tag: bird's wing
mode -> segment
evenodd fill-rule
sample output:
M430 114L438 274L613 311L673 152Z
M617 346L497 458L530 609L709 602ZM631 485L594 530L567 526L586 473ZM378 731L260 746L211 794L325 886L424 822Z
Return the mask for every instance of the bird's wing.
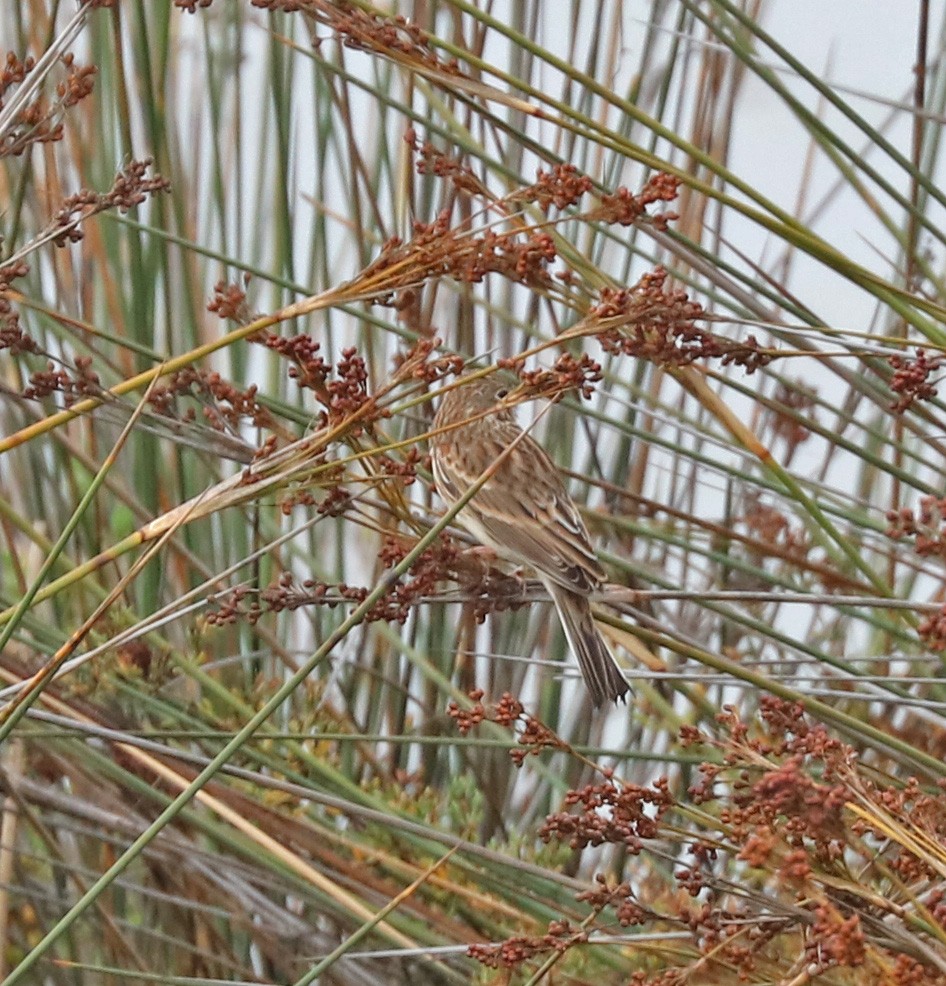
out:
M594 553L587 530L552 461L535 441L527 436L522 438L500 464L496 472L458 517L479 540L516 562L525 563L567 588L580 593L589 593L599 586L605 575ZM450 448L442 447L435 458L438 488L445 499L454 502L503 451L520 432L517 426L511 425L490 437L493 446L485 456L481 447L474 453L459 443Z

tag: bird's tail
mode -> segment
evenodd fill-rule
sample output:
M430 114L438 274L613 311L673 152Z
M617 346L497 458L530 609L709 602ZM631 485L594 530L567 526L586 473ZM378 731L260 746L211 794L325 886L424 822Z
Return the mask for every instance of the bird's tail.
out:
M588 598L582 594L573 592L550 580L546 584L560 618L568 642L577 659L585 682L590 691L594 705L599 707L609 700L617 702L631 689L594 622Z

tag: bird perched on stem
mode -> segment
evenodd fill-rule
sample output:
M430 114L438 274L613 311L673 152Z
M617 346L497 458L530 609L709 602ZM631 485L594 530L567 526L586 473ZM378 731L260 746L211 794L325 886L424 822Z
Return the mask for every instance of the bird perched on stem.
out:
M502 402L515 385L501 375L491 375L451 390L442 397L433 425L432 458L433 471L439 493L448 504L454 504L469 490L470 486L503 456L497 468L456 517L480 543L512 562L533 567L553 600L566 636L596 706L622 698L630 689L596 626L591 612L589 596L601 586L605 574L595 555L586 528L558 470L543 448L515 423L510 407Z

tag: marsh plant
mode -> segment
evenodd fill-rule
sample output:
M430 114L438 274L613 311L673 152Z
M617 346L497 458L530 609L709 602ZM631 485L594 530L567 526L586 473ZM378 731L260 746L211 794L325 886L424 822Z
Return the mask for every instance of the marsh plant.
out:
M850 92L767 28L775 2L425 2L37 0L0 9L0 434L0 971L6 983L306 983L937 984L946 980L946 719L941 675L946 648L943 354L942 36L928 3L887 13L916 38L912 64L868 94ZM536 572L484 548L457 519L465 504L436 492L429 459L440 392L501 371L505 407L556 463L606 576L591 602L600 634L633 691L595 709ZM760 100L786 126L761 133L773 174L738 163ZM789 148L802 151L800 178L778 170Z

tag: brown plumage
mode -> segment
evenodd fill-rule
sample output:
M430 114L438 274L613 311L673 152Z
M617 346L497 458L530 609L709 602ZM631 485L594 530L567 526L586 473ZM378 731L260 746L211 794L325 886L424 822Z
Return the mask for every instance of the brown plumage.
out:
M529 435L523 436L457 517L480 542L516 564L526 564L534 568L553 600L565 633L596 706L621 698L630 689L594 622L588 598L601 584L605 576L591 545L589 535L553 461ZM514 385L498 374L456 388L442 397L433 427L450 429L434 437L432 445L433 471L441 498L454 504L522 433L502 399Z

